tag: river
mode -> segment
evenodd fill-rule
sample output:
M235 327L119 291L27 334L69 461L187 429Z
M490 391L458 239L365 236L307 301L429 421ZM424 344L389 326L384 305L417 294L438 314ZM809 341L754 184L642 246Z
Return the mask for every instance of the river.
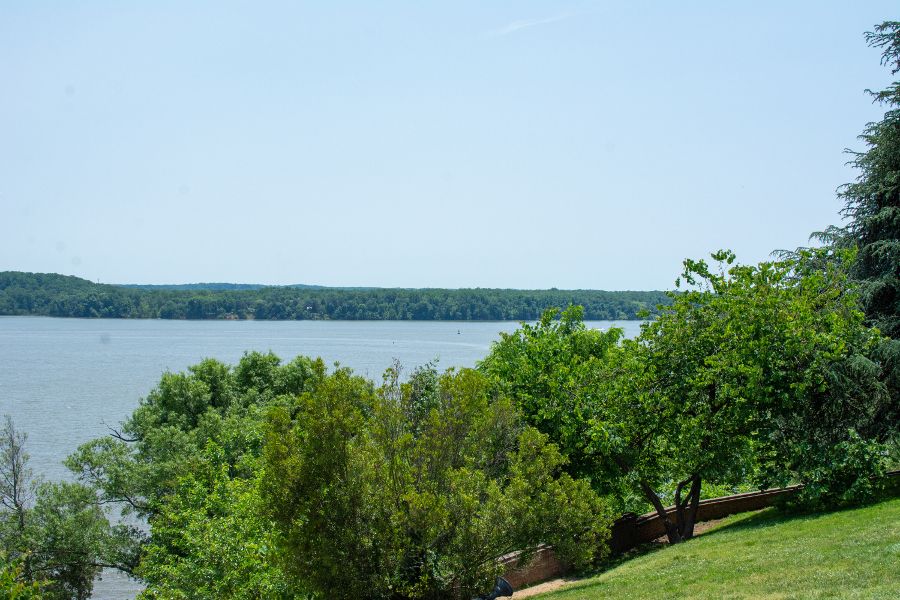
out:
M456 366L470 367L485 356L501 332L511 332L519 326L516 322L377 321L195 321L67 319L43 317L0 317L0 414L11 414L18 429L28 434L27 446L33 471L50 480L72 478L60 462L82 442L108 433L107 425L116 426L127 417L166 371L180 371L209 357L234 365L246 350L272 351L286 362L298 355L321 356L329 365L336 362L379 382L382 372L397 358L407 369L436 359L440 369ZM109 600L132 599L141 586L125 577L109 571L95 587L93 598ZM603 329L619 325L630 338L638 333L640 321L595 321L586 323L588 327Z

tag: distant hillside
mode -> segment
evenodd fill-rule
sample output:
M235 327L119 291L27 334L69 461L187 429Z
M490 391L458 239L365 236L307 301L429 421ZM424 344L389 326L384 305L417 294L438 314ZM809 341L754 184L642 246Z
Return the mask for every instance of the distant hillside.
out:
M668 304L669 298L661 291L458 289L332 288L317 286L266 286L250 284L205 283L173 285L121 285L99 284L80 278L55 274L0 272L0 315L39 315L65 317L113 318L305 320L310 319L377 320L536 320L547 307L564 307L574 303L583 306L587 320L637 319L643 309L655 314L657 304Z

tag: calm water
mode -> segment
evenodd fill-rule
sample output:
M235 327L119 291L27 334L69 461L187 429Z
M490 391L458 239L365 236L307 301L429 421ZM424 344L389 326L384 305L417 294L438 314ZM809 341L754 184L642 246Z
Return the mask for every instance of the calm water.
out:
M407 369L437 358L439 368L471 366L484 357L500 332L514 331L519 325L514 322L315 321L196 321L59 319L39 317L0 317L0 414L11 414L19 430L27 432L31 468L51 480L70 477L60 462L81 443L107 433L106 424L116 426L129 415L166 370L179 371L209 356L233 365L248 350L273 351L286 362L297 355L320 356L329 364L338 361L358 373L380 381L381 373L397 358ZM111 572L95 588L94 598L118 600L135 596L139 586ZM588 327L605 329L616 324L629 336L637 335L639 321L588 321Z

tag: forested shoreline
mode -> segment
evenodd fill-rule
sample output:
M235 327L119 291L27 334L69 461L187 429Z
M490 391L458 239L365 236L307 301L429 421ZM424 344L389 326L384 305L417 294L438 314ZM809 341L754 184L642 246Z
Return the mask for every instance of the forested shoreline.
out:
M290 286L269 287L216 284L197 284L190 286L133 286L100 284L72 276L7 271L0 273L0 315L25 315L88 318L112 318L304 320L503 320L534 321L548 308L581 305L586 320L631 320L641 318L642 313L657 314L659 305L672 302L662 291L462 289L336 288Z

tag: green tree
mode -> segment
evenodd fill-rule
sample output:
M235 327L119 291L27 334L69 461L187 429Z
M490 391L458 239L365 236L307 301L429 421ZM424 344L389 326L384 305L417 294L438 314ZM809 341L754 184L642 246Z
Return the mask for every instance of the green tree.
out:
M505 319L532 320L539 317L545 307L573 304L583 305L588 319L635 318L641 310L651 310L666 298L662 292L612 292L596 290L561 290L435 289L381 289L235 286L226 284L202 284L183 286L124 286L102 285L78 278L52 274L0 272L0 314L25 314L103 318L227 319L234 318L279 319L437 319L492 320Z
M155 515L164 500L178 485L179 478L199 468L206 443L213 441L225 449L227 460L237 474L246 475L252 470L241 462L258 454L262 434L260 422L268 404L287 401L283 398L313 389L326 374L323 361L300 357L284 365L271 353L249 352L232 368L211 358L191 367L184 373L165 373L158 384L123 424L121 431L112 431L110 436L88 441L67 459L66 465L83 480L99 491L104 502L120 502L144 517Z
M401 383L397 368L388 371L384 385L378 390L346 371L338 370L313 393L301 395L294 410L276 409L265 445L263 498L279 528L286 567L320 594L340 598L467 598L489 586L499 569L497 557L521 549L526 559L541 542L553 543L563 557L581 566L601 555L610 517L587 483L575 480L561 471L566 460L542 433L522 425L509 401L491 401L489 381L473 370L451 371L439 376L431 366L416 371L407 383Z
M677 542L692 537L702 482L734 485L749 481L768 483L795 477L807 482L812 472L829 479L834 493L843 484L866 480L875 473L859 469L850 482L821 474L834 473L832 449L839 444L854 445L861 435L872 443L880 443L896 432L897 398L890 388L897 360L884 358L888 341L865 325L843 274L835 264L821 271L819 257L809 256L796 261L767 262L756 266L734 265L731 252L713 254L720 266L715 272L703 261L685 261L684 280L688 285L635 340L625 340L596 383L606 389L592 435L598 453L639 489L664 520L670 541ZM664 512L662 490L674 488L675 514Z
M24 449L27 437L16 429L8 416L0 438L0 553L12 560L14 575L23 585L15 588L24 594L35 589L31 584L37 584L43 598L78 599L90 597L94 581L105 566L131 574L136 555L131 544L136 532L124 526L112 527L93 490L79 483L40 483L34 480L27 466L28 456Z
M671 294L671 304L660 307L660 317L644 325L638 339L616 341L618 333L585 332L575 311L555 324L549 312L536 327L528 325L497 343L480 367L498 379L530 421L544 431L589 474L596 490L618 498L619 507L639 510L649 504L663 517L669 539L674 543L691 537L704 484L732 488L750 483L769 485L798 479L807 483L808 500L827 503L861 500L875 492L869 482L883 464L885 443L896 434L898 418L898 345L866 327L839 262L822 261L822 251L790 260L750 266L735 265L731 252L716 253L717 270L702 261L685 261L684 288ZM664 510L668 503L676 505L672 515Z
M149 521L150 537L130 554L140 561L134 572L146 583L143 598L258 598L303 597L302 582L288 581L274 556L273 525L261 512L258 490L259 460L267 413L273 406L290 406L295 395L314 390L326 376L323 361L299 357L284 365L273 353L246 353L234 368L214 360L205 360L182 373L166 373L120 429L83 445L67 460L67 465L106 502L121 503Z
M143 550L143 559L137 572L149 584L141 598L189 599L248 598L287 598L304 597L306 591L298 582L290 580L277 561L275 528L264 518L258 491L259 470L254 478L235 477L228 465L225 451L211 440L202 453L202 459L195 471L181 476L172 494L168 497L152 520L152 537Z
M900 81L894 81L889 87L879 91L868 91L875 101L886 106L887 110L881 121L867 124L860 138L868 148L863 152L851 152L851 164L860 172L856 181L842 187L838 193L845 203L842 213L849 221L845 226L830 228L817 236L836 248L857 248L858 252L852 264L851 274L861 287L861 299L868 319L886 334L894 338L900 338ZM900 21L887 21L875 27L874 31L866 34L866 40L871 47L882 49L881 64L890 67L892 76L900 72Z
M603 554L609 521L603 505L587 485L561 472L566 459L541 434L523 425L509 402L493 398L487 379L472 371L441 375L430 365L416 371L405 384L395 368L382 388L340 367L328 375L321 361L299 358L283 366L272 354L249 353L233 368L208 360L180 374L166 374L118 432L82 446L67 463L107 501L121 501L148 519L151 534L141 549L137 574L146 582L143 598L303 597L316 592L347 597L448 597L483 589L498 569L497 556L515 550L533 551L540 542L551 543L574 564L584 564Z
M500 339L494 343L488 356L477 366L497 384L500 393L514 399L527 422L549 436L568 458L567 471L577 478L596 478L596 458L592 453L589 431L589 425L598 401L591 375L621 338L621 329L613 328L605 332L587 329L583 322L583 309L579 306L570 306L565 310L547 309L535 325L525 323L513 333L500 333Z
M11 417L6 414L0 436L0 505L2 509L0 516L0 535L5 553L13 559L21 562L20 566L26 581L32 578L31 560L25 534L29 509L33 502L37 485L32 471L28 466L29 455L26 450L27 434L17 431Z
M28 518L26 537L29 547L31 568L35 577L47 580L42 592L45 598L72 599L86 599L90 597L94 582L104 567L114 568L130 574L134 566L115 560L129 555L116 546L123 538L115 534L92 489L77 483L49 483L40 486L34 507Z

